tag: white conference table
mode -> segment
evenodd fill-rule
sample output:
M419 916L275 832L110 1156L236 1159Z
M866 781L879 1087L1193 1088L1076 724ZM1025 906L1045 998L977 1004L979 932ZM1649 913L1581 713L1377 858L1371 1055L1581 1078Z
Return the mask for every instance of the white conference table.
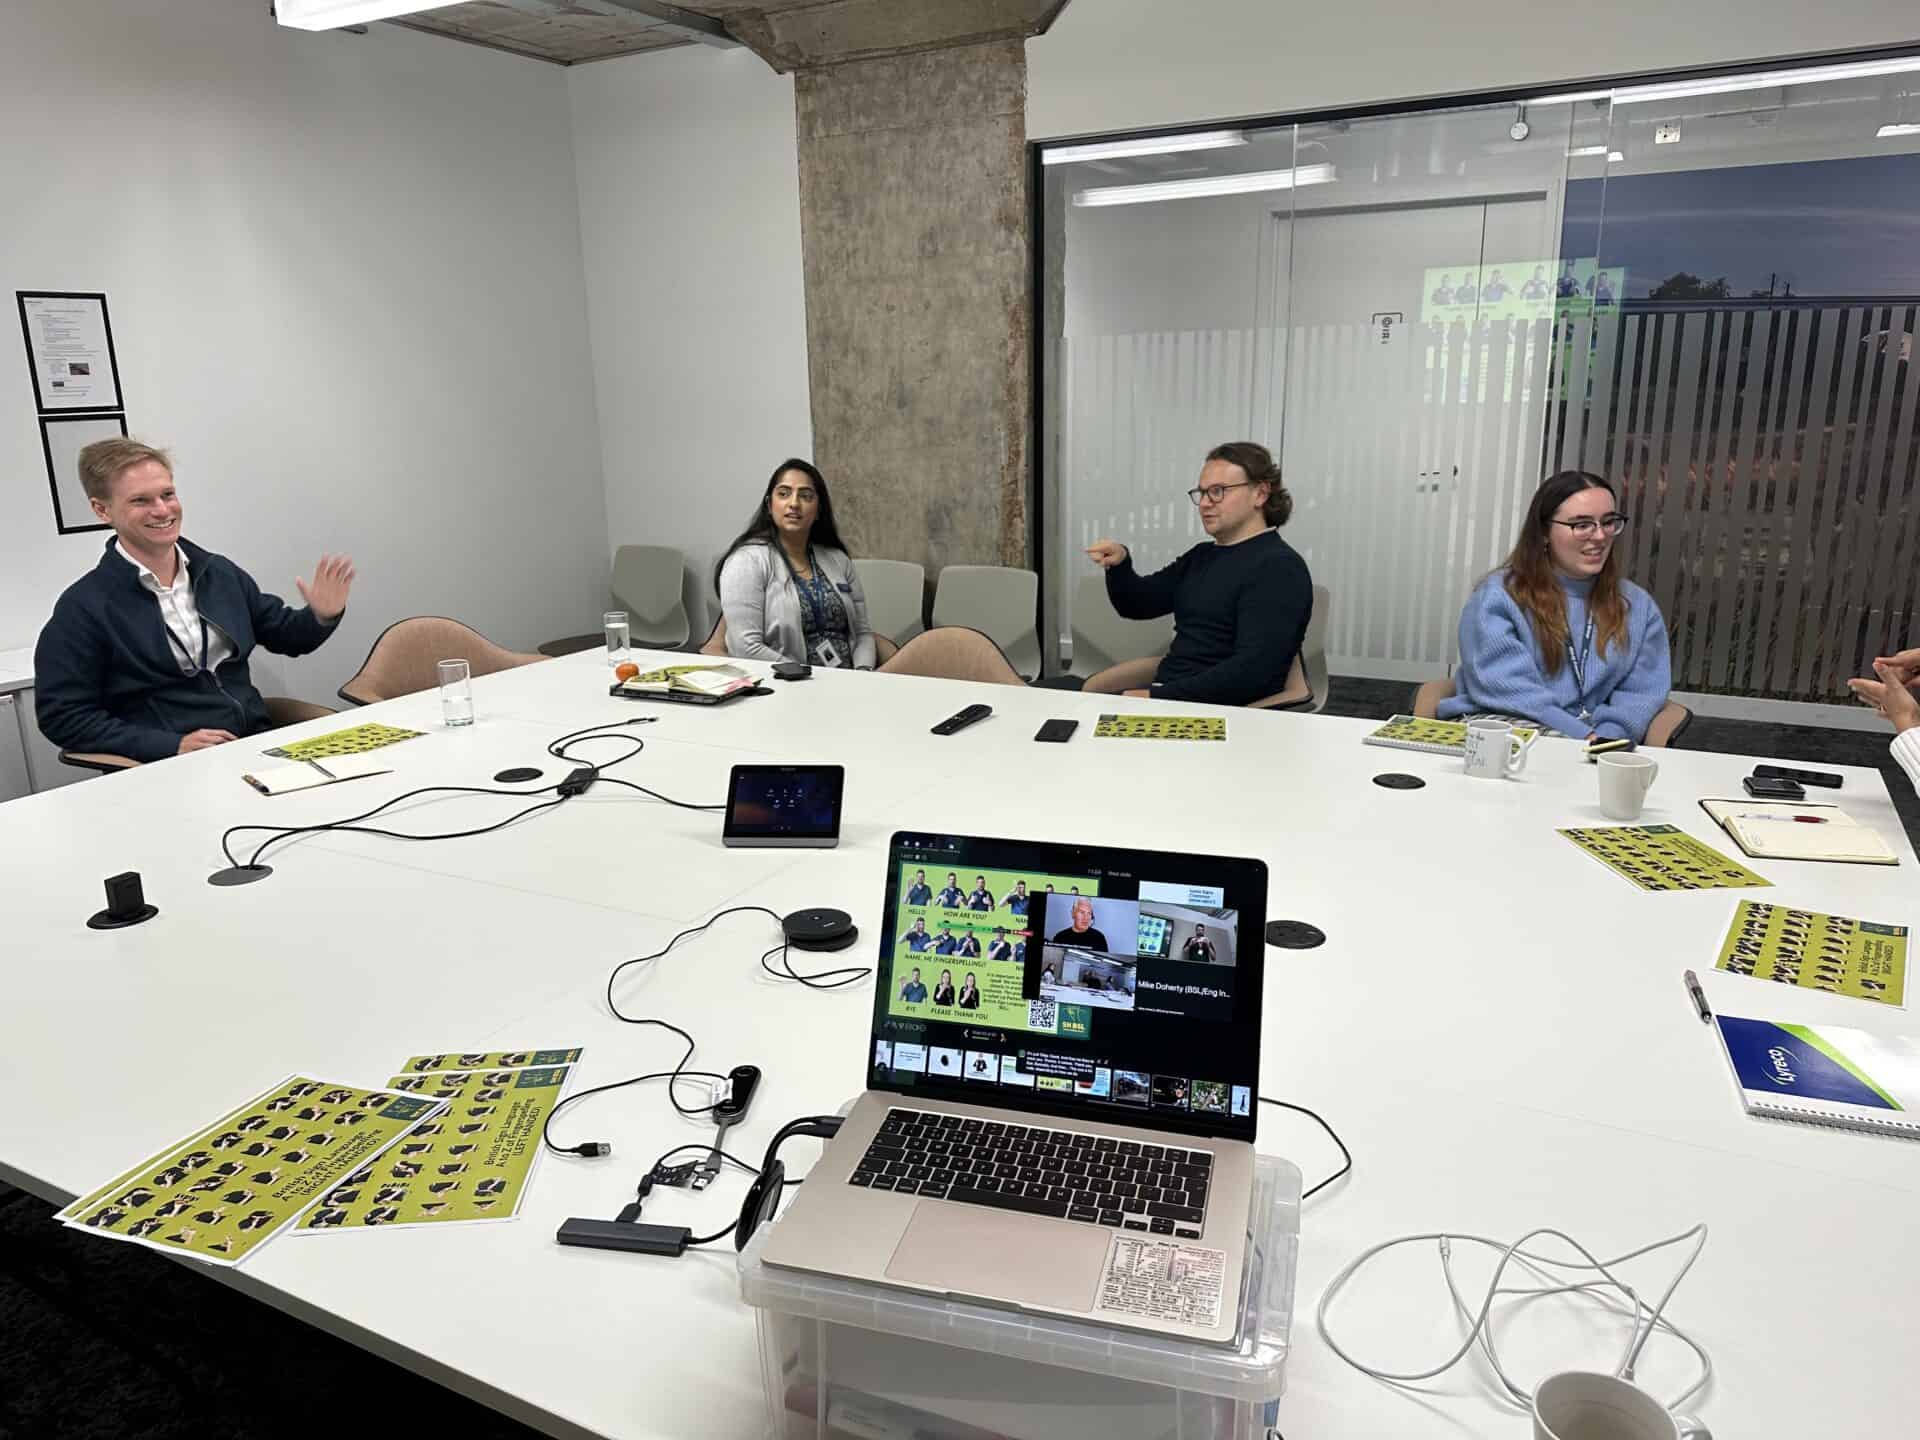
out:
M1570 742L1542 741L1517 782L1469 781L1453 760L1361 745L1373 722L1229 710L1225 744L1096 739L1096 716L1152 702L837 672L714 711L609 698L603 657L588 653L478 680L478 724L444 731L432 693L276 733L275 742L371 718L431 732L390 751L395 774L268 800L241 783L266 742L243 742L0 806L8 966L0 1030L0 1083L35 1100L0 1116L0 1176L61 1204L292 1071L377 1085L413 1052L583 1045L582 1086L671 1066L680 1042L612 1019L602 997L607 970L728 905L844 907L865 937L853 952L798 963L868 962L879 929L886 837L900 827L1258 856L1271 867L1270 916L1309 919L1329 936L1315 951L1267 950L1263 1093L1319 1108L1353 1149L1355 1172L1305 1206L1294 1341L1278 1423L1288 1437L1525 1434L1473 1360L1414 1395L1378 1384L1338 1361L1313 1328L1313 1309L1329 1278L1360 1249L1399 1233L1449 1228L1508 1238L1552 1224L1611 1254L1709 1221L1709 1245L1670 1313L1712 1351L1718 1378L1697 1409L1722 1434L1897 1433L1912 1417L1907 1337L1920 1319L1920 1145L1748 1119L1679 978L1692 965L1716 1010L1901 1034L1908 1013L1714 973L1711 958L1742 895L1915 926L1914 857L1877 772L1846 768L1842 804L1897 845L1900 868L1754 862L1774 890L1642 894L1552 831L1599 822L1595 775ZM559 1437L758 1437L766 1427L751 1313L738 1298L730 1247L672 1260L558 1248L553 1231L569 1215L611 1217L660 1151L711 1138L649 1083L585 1102L560 1121L561 1139L610 1138L610 1160L545 1156L519 1219L509 1224L279 1238L225 1280ZM571 729L643 716L644 754L608 772L689 802L719 802L735 760L834 761L849 767L846 836L837 851L725 850L717 818L610 786L489 836L424 844L342 833L308 836L269 853L273 876L238 890L208 887L225 825L337 819L424 784L476 784L514 763L561 773L543 747ZM837 1108L863 1084L871 989L821 993L766 978L757 961L777 936L765 916L736 915L622 981L622 1008L671 1020L697 1037L696 1068L761 1065L766 1081L728 1149L751 1161L785 1118ZM1420 1369L1459 1343L1431 1250L1386 1263L1335 1311L1342 1341L1380 1368ZM1593 1308L1534 1305L1504 1334L1503 1357L1523 1377L1610 1362L1622 1335ZM1695 800L1737 795L1751 757L1665 752L1647 815L1730 850ZM744 1185L736 1173L705 1193L656 1191L645 1218L714 1231L731 1219ZM137 868L160 917L128 932L87 931L104 876ZM1259 1144L1318 1179L1338 1158L1309 1120L1262 1109ZM390 813L395 828L458 829L503 818L512 801L449 796ZM1656 1338L1640 1376L1658 1394L1679 1389L1691 1357ZM997 715L948 739L928 727L977 698ZM1065 747L1030 742L1053 715L1083 722ZM1422 775L1426 789L1392 792L1369 783L1387 769ZM1627 1273L1656 1289L1670 1263L1656 1256Z

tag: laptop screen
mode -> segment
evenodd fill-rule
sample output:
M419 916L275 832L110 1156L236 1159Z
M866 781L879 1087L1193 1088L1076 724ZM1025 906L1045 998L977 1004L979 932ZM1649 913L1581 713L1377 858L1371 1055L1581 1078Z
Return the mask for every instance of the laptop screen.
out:
M869 1079L872 1089L1251 1140L1255 1131L1267 870L1261 861L1001 839L902 833L892 836L884 906Z

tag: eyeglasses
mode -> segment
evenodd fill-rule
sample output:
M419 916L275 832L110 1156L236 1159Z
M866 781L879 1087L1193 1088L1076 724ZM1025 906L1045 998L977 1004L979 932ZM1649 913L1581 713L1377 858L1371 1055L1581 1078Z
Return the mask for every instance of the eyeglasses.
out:
M1218 484L1190 489L1186 493L1189 499L1197 506L1204 500L1218 505L1230 489L1247 488L1256 482L1247 481L1230 484Z
M1599 518L1584 516L1570 521L1550 520L1551 524L1567 527L1576 538L1590 538L1602 530L1609 537L1619 536L1628 525L1629 516L1615 511Z

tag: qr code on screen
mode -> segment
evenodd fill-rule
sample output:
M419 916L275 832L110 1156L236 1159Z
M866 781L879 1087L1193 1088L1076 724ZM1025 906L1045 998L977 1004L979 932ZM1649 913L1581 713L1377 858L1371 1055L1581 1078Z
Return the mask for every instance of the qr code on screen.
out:
M1057 1028L1057 1006L1055 1001L1050 999L1036 999L1028 1002L1029 1016L1027 1028L1031 1031L1053 1034Z

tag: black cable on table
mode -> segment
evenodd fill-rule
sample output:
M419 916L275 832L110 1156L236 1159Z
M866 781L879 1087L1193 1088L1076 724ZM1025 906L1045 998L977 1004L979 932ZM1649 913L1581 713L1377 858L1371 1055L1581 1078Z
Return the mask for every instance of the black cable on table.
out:
M256 867L268 848L300 835L331 832L368 834L405 841L434 841L476 837L497 831L544 810L554 808L573 796L560 796L529 807L493 824L450 832L416 834L369 826L363 823L404 802L424 795L469 794L530 798L557 792L564 780L529 790L465 786L429 786L407 792L348 819L303 826L238 825L225 830L219 844L230 867L242 868L229 847L232 836L251 831L271 832L246 861L244 869ZM648 723L654 716L590 726L549 742L545 752L556 759L592 770L595 783L620 784L678 808L701 810L725 809L680 801L630 782L605 777L604 770L638 757L645 749L644 738L623 732L625 726ZM628 752L598 763L585 761L568 752L571 746L590 740L625 740L632 745Z
M724 804L698 804L676 800L636 783L615 778L604 778L596 783L619 786L634 790L674 807L705 812L723 811L728 807Z
M1304 1191L1301 1197L1302 1202L1350 1172L1353 1167L1352 1157L1347 1147L1328 1122L1316 1112L1309 1108L1295 1103L1261 1096L1260 1103L1290 1110L1306 1115L1320 1125L1339 1150L1343 1158L1343 1165L1332 1174Z
M550 1125L562 1110L576 1102L594 1095L657 1079L667 1079L674 1084L683 1079L723 1079L728 1078L715 1072L675 1070L652 1072L605 1084L565 1096L548 1114L542 1126L542 1142L555 1153L600 1154L606 1152L589 1150L578 1146L560 1146L550 1138Z

